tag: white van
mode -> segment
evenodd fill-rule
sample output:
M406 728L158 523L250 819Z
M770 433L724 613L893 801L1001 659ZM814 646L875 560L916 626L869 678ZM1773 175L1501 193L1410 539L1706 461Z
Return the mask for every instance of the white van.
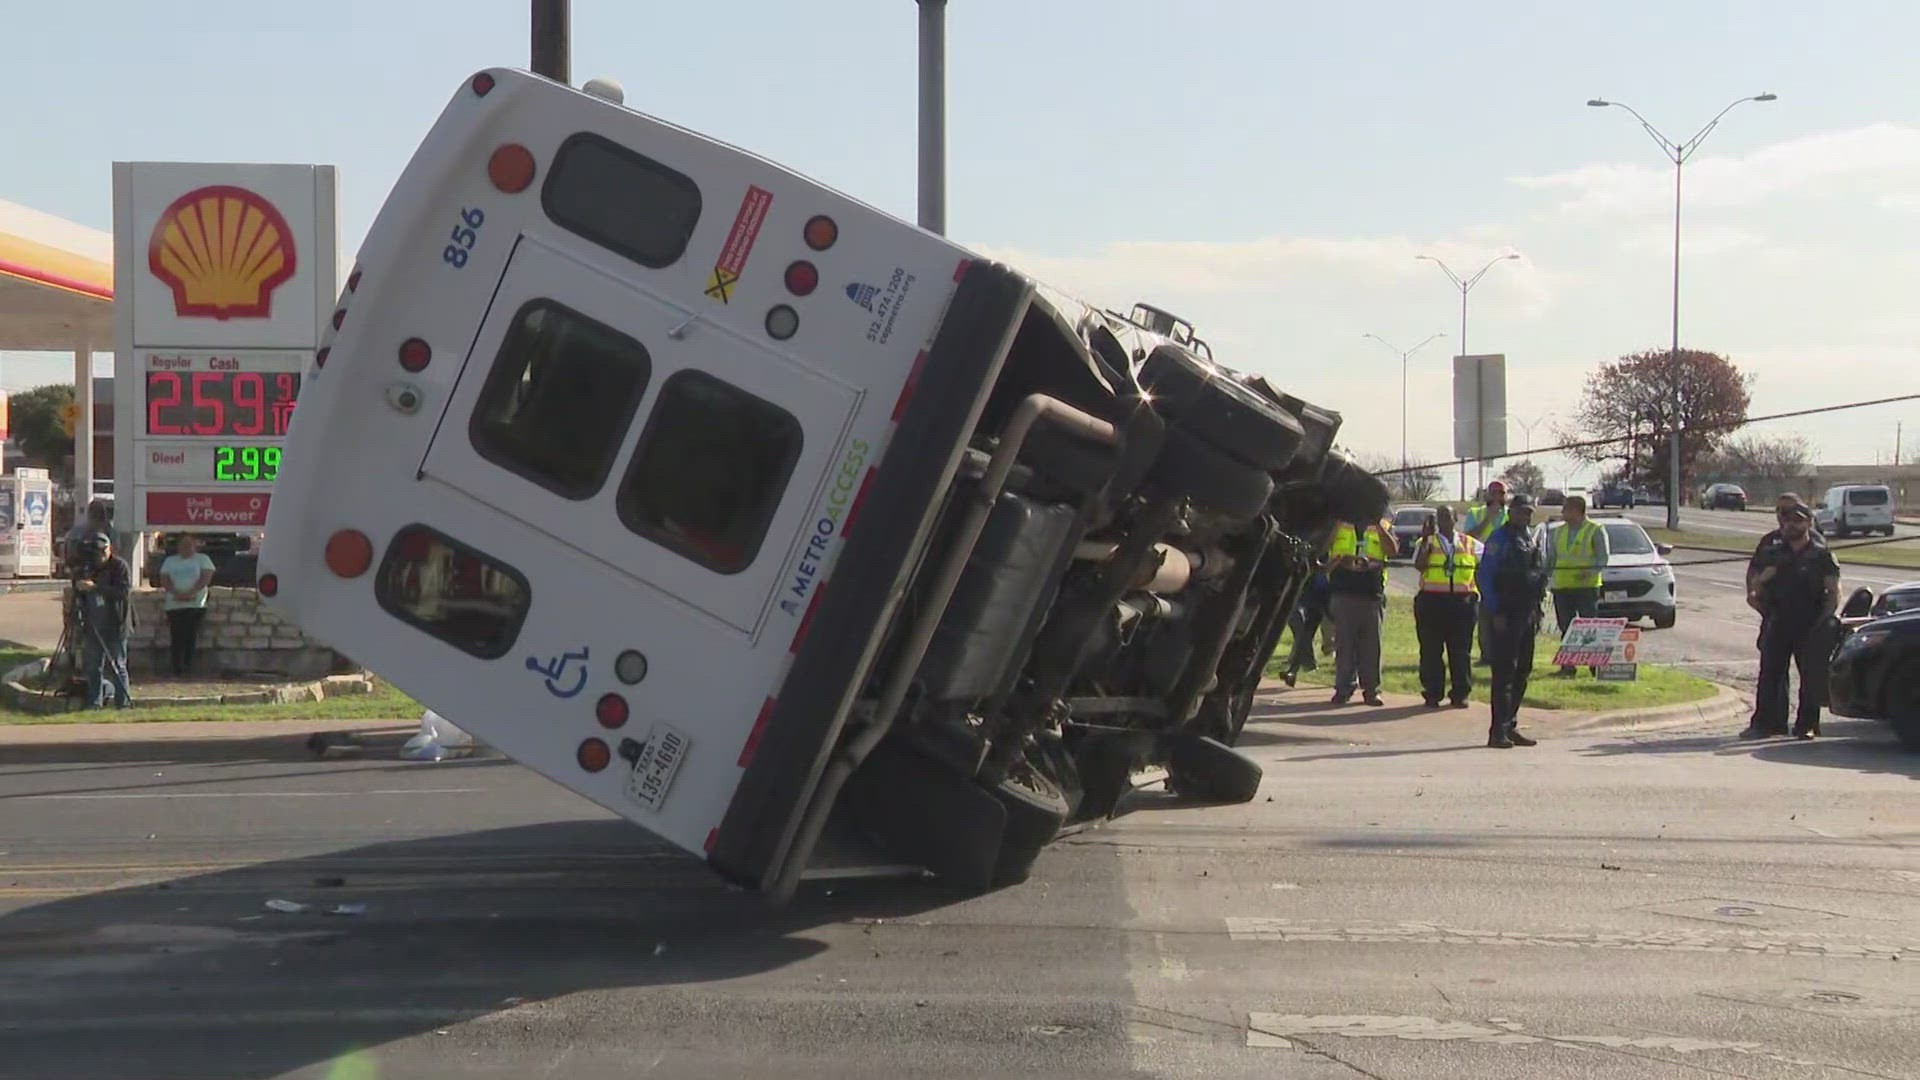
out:
M1211 364L1149 323L1086 304L757 156L535 75L493 68L461 85L389 194L359 253L290 427L260 557L258 589L273 607L513 759L696 855L728 879L784 899L803 876L826 876L812 856L831 820L870 846L872 867L911 865L969 887L1017 880L1064 824L1110 815L1138 767L1161 764L1188 797L1244 802L1260 786L1260 767L1231 749L1330 519L1374 520L1386 509L1386 487L1331 447L1341 417Z
M1816 523L1824 534L1839 538L1845 538L1856 533L1867 534L1879 531L1890 537L1895 534L1894 503L1890 487L1880 484L1847 484L1828 488L1815 510Z

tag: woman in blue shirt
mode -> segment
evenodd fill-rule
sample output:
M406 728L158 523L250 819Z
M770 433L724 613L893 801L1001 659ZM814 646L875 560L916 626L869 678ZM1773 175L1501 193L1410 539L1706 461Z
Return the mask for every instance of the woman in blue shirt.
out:
M165 594L164 605L169 625L171 670L175 677L184 677L191 668L199 630L204 617L209 588L216 570L210 558L198 552L196 535L187 532L179 537L175 553L162 562L159 573Z

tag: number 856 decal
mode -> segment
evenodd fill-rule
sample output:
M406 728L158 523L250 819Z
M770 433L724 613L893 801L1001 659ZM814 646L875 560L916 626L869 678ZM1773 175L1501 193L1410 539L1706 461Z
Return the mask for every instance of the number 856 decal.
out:
M484 221L484 212L477 207L469 209L463 208L460 213L461 224L454 226L450 237L452 241L442 250L443 261L457 268L463 268L469 260L469 254L477 242L477 233Z

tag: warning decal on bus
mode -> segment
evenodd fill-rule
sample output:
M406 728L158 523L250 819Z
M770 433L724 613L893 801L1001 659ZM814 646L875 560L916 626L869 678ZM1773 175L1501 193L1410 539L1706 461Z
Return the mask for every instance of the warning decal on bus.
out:
M729 302L732 289L739 279L770 205L772 193L750 184L704 291L706 295L725 303Z

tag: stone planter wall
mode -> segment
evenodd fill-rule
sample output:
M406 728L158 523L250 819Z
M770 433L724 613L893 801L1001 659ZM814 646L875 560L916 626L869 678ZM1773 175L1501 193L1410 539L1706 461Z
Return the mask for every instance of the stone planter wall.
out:
M193 675L215 678L240 674L270 674L296 680L317 679L327 675L360 672L360 667L330 648L307 638L298 628L264 606L254 588L211 587L204 620L199 631ZM164 593L157 589L137 589L133 594L134 622L128 641L128 667L132 674L166 672L169 668L170 628L162 605Z

